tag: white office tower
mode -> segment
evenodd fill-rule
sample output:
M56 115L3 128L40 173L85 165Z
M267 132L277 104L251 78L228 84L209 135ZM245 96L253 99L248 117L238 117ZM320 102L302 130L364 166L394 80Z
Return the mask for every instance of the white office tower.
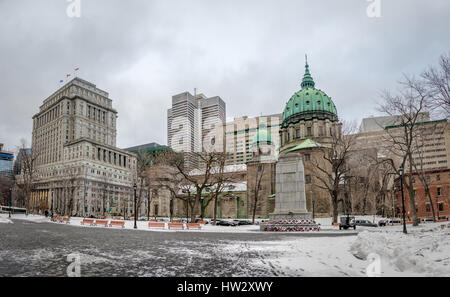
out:
M215 133L218 131L217 126L223 126L226 118L226 106L224 101L218 96L208 98L202 94L193 95L188 92L184 92L172 97L172 108L168 109L167 116L168 144L174 151L186 153L185 166L190 168L194 168L200 165L194 153L210 150L217 149L216 144L217 138L224 137L222 133Z

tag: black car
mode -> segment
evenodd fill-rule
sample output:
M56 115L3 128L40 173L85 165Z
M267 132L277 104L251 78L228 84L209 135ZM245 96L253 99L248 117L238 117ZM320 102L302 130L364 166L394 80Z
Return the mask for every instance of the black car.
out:
M238 224L236 225L252 225L251 221L247 220L240 220L236 219L232 221Z
M370 220L356 220L355 223L355 225L359 226L372 227L378 227L378 225L369 221Z
M220 220L216 222L216 225L225 226L237 226L237 223L232 221Z

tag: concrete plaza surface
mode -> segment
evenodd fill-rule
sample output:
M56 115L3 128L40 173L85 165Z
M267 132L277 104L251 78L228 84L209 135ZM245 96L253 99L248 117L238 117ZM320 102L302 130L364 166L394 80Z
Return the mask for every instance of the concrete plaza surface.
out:
M392 227L385 229L379 228L375 231L364 231L359 234L332 232L324 233L320 236L311 234L270 233L252 232L249 226L243 226L242 233L238 230L227 232L150 231L93 227L85 227L47 222L43 220L9 218L0 214L0 276L67 276L68 255L76 255L80 260L80 276L365 276L370 261L367 256L371 252L379 253L382 258L382 274L398 276L409 275L449 275L449 238L447 229L442 229L437 225L422 226L404 238L398 228ZM335 236L339 234L348 236Z

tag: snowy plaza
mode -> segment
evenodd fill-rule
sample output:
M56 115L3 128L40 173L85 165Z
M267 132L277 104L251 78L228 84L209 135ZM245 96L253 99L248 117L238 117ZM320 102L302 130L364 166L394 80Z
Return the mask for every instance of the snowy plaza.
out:
M340 231L322 219L322 230L318 232L283 233L260 232L256 225L230 227L205 225L201 230L148 230L146 222L138 221L138 230L133 230L133 221L126 221L125 228L80 226L81 218L71 218L71 224L53 223L43 216L31 215L14 215L10 220L7 214L0 214L0 276L67 276L68 255L76 255L80 260L81 276L210 276L218 277L237 276L367 276L367 267L374 261L369 255L373 253L380 256L380 276L450 276L450 229L447 223L426 223L416 227L408 226L408 235L401 233L401 226L392 226L372 228L359 227L354 231Z

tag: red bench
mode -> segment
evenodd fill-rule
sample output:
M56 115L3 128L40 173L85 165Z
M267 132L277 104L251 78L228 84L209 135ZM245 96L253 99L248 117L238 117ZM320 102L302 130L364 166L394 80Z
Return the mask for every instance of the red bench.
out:
M201 229L201 227L200 223L188 223L186 224L187 228L188 229Z
M183 229L184 231L184 224L182 223L168 223L168 228L171 229Z
M109 226L112 227L117 226L115 227L120 227L124 228L125 224L125 221L110 221L110 222Z
M181 223L181 220L175 219L171 221L173 222L171 223Z
M94 223L94 219L89 219L85 218L81 221L81 225L88 224L92 225Z
M158 222L158 219L150 219L151 222Z
M98 219L96 220L92 223L91 224L91 225L95 225L95 226L99 225L107 227L108 225L108 220L102 220Z
M165 227L165 223L163 222L149 222L148 225L149 228L160 228L164 229Z
M205 221L199 221L196 223L204 225L208 223Z
M70 224L70 217L63 217L61 220L61 222L65 222L66 224Z

